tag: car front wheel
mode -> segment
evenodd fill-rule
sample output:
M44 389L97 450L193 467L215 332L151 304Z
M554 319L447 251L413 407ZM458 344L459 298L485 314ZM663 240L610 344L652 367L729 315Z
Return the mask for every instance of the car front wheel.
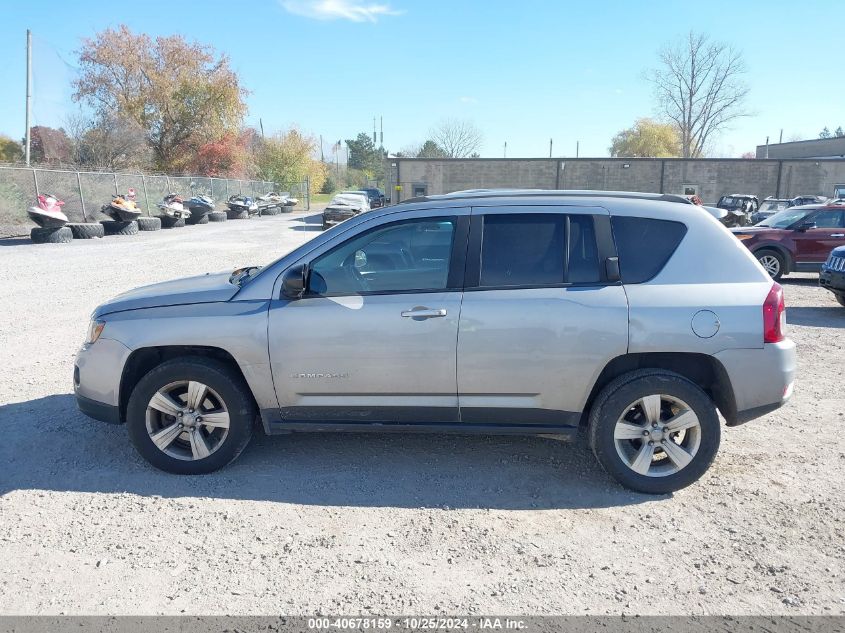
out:
M636 491L653 494L663 494L676 491L697 481L707 470L715 457L720 441L720 425L715 405L701 388L680 375L660 370L640 370L623 376L610 383L598 396L590 414L589 439L594 453L605 470L625 487Z
M249 442L255 417L255 408L248 388L239 374L220 361L202 357L187 357L167 361L149 371L135 386L127 406L127 424L130 438L140 454L155 467L175 474L201 474L211 472L225 466L237 457Z
M772 279L777 280L781 278L785 271L785 262L783 256L776 251L769 249L762 249L754 253L755 256Z

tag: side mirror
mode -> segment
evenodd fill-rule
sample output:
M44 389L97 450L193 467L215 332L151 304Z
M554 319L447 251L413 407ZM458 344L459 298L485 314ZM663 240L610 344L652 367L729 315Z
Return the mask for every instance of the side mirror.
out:
M621 275L618 257L608 257L605 261L605 269L607 281L612 282L616 282L621 281Z
M287 298L292 300L299 299L305 294L308 268L306 264L302 264L288 269L284 274L282 280L282 295Z
M817 226L815 222L809 221L808 222L804 222L800 224L797 228L798 231L806 231L808 230L817 228Z

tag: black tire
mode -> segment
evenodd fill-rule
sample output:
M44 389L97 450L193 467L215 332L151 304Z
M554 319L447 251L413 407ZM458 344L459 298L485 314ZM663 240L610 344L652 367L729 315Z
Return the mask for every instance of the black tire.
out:
M224 467L236 458L248 444L251 437L256 416L256 408L248 387L241 376L227 365L215 359L188 356L164 362L151 370L141 378L133 390L127 406L127 426L130 439L142 457L155 467L170 473L192 475L208 473ZM184 460L166 454L154 444L147 430L147 406L154 394L165 386L183 380L195 380L203 383L218 394L225 404L229 414L229 433L216 450L204 459Z
M208 224L209 220L207 212L199 216L192 215L186 219L186 224L197 225Z
M138 225L140 231L156 231L160 230L162 226L160 218L156 217L139 217L136 221Z
M165 229L178 228L185 226L185 218L175 218L167 215L163 215L159 217L161 223L161 227Z
M249 214L247 210L236 210L230 209L226 211L227 218L231 220L238 219L249 219Z
M781 253L773 249L764 248L754 252L754 255L764 268L773 280L777 281L786 273L786 263L785 259ZM771 263L771 268L767 264Z
M101 223L97 222L98 223L70 223L65 226L70 229L70 230L74 239L83 239L102 238L105 234L105 229Z
M284 213L290 213L294 210L294 205L283 205L281 208L281 212Z
M52 227L48 228L36 227L31 229L31 241L36 244L53 243L68 243L72 241L73 235L71 229L66 226L60 227Z
M834 295L838 303L843 307L845 307L845 295L840 294L836 294Z
M208 217L210 222L223 222L227 220L227 216L226 212L220 211L209 212Z
M108 220L100 222L104 228L105 235L116 235L125 236L138 234L139 230L138 224L136 220L128 221L123 221Z
M638 370L624 375L613 381L602 390L596 399L589 416L588 437L591 448L602 467L624 487L640 492L651 494L665 494L679 490L695 482L707 471L714 459L720 443L720 423L715 405L701 388L682 376L666 370ZM697 416L700 430L697 450L689 463L672 474L661 476L649 476L635 472L619 454L614 437L617 420L628 412L635 411L629 406L648 395L669 395L686 403ZM656 457L662 457L671 463L658 445ZM632 446L646 440L630 440ZM690 442L695 439L690 432Z
M324 231L328 229L329 227L329 226L324 220L322 223L322 229L320 230Z
M280 215L282 212L281 208L277 206L272 207L268 207L261 210L260 215L267 216L273 216Z

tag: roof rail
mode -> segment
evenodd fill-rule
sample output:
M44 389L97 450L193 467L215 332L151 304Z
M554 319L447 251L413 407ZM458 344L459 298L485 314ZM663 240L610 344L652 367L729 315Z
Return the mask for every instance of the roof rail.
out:
M435 194L410 198L397 203L401 204L418 203L432 201L488 198L551 197L591 197L641 199L689 204L693 204L688 198L677 194L666 194L638 192L584 190L499 189L471 189L442 194Z

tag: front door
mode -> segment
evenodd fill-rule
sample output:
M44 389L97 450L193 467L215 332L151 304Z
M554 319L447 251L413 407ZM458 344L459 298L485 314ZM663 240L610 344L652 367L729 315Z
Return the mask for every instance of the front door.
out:
M461 422L478 424L576 426L586 399L602 368L612 358L626 353L628 340L628 305L622 285L606 281L605 258L615 255L607 212L603 209L557 206L516 209L505 207L473 209L465 288L458 340L458 385Z
M299 300L273 300L269 317L270 357L282 422L339 423L440 423L457 421L456 350L469 210L450 210L442 216L376 220L376 225L328 247L309 261L307 292Z
M815 228L800 231L795 229L792 236L796 246L796 263L821 263L825 261L833 248L845 244L845 210L837 209L823 209L814 214L807 217L804 221L815 223Z

